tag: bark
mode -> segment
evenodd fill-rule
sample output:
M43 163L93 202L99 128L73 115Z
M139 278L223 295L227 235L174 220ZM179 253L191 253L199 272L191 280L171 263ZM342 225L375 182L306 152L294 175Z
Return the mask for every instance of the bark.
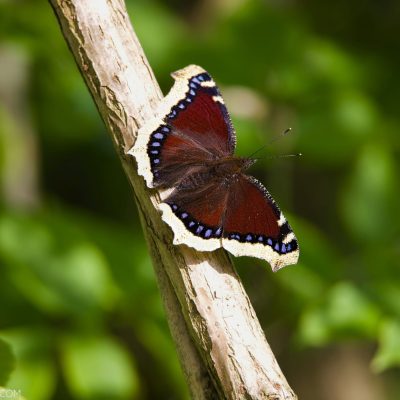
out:
M138 128L151 118L156 106L163 96L129 20L123 1L115 0L50 0L61 26L62 31L104 121L110 133L126 174L132 186L170 327L191 394L194 399L296 399L280 369L266 340L250 302L227 254L222 250L210 253L199 253L188 247L172 245L172 233L167 225L163 223L155 206L159 200L156 193L147 189L143 179L137 175L135 161L125 153L134 143Z

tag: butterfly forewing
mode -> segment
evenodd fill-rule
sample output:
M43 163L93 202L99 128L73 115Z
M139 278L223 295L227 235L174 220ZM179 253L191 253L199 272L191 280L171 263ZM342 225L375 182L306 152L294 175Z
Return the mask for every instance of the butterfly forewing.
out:
M171 111L165 118L166 122L174 128L175 132L191 140L199 146L209 150L212 153L219 157L233 154L235 146L235 134L228 113L221 95L219 91L211 77L206 71L195 75L187 80L187 91L184 98L172 107Z

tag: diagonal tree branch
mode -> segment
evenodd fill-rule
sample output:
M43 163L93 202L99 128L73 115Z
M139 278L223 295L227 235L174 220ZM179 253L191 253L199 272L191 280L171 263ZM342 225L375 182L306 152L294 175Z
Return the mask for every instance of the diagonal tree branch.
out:
M133 144L139 127L150 118L163 96L131 25L122 0L50 0L61 26L62 31L104 121L111 135L117 152L133 189L143 228L153 262L161 294L171 331L193 399L296 399L295 395L289 386L276 361L238 276L225 252L221 250L211 253L199 253L188 247L172 245L172 234L168 226L164 224L154 206L159 200L157 194L147 189L142 178L138 176L133 158L125 154Z

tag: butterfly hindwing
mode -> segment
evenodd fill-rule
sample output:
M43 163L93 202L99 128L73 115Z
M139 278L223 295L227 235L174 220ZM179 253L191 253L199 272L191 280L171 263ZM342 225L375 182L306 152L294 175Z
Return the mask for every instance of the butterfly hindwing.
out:
M241 174L235 183L230 186L228 202L229 206L226 212L223 224L223 233L222 246L236 256L251 256L264 259L270 263L275 271L285 265L296 263L299 255L298 244L290 226L274 201L264 186L253 177Z
M216 179L209 179L207 182L207 176L210 172L206 167L202 171L198 171L197 176L204 174L204 184L198 185L194 183L184 181L173 190L160 206L163 212L163 220L171 226L174 232L174 243L177 244L183 243L201 251L210 251L221 247L222 228L223 216L227 208L228 192L223 190L223 181Z

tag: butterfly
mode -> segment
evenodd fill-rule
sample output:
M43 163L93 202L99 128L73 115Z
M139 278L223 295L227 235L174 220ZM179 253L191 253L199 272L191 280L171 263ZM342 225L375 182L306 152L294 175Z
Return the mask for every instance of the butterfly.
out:
M222 247L236 256L252 256L268 261L275 271L287 265L298 263L299 251L298 242L289 224L271 196L262 184L253 177L244 173L254 162L251 158L235 157L236 135L219 89L208 72L196 65L191 65L172 74L175 84L156 110L156 116L139 129L137 139L129 154L134 156L138 165L138 173L143 176L148 187L158 189L161 197L159 208L162 213L162 219L171 227L174 234L174 244L184 244L200 251L212 251Z

